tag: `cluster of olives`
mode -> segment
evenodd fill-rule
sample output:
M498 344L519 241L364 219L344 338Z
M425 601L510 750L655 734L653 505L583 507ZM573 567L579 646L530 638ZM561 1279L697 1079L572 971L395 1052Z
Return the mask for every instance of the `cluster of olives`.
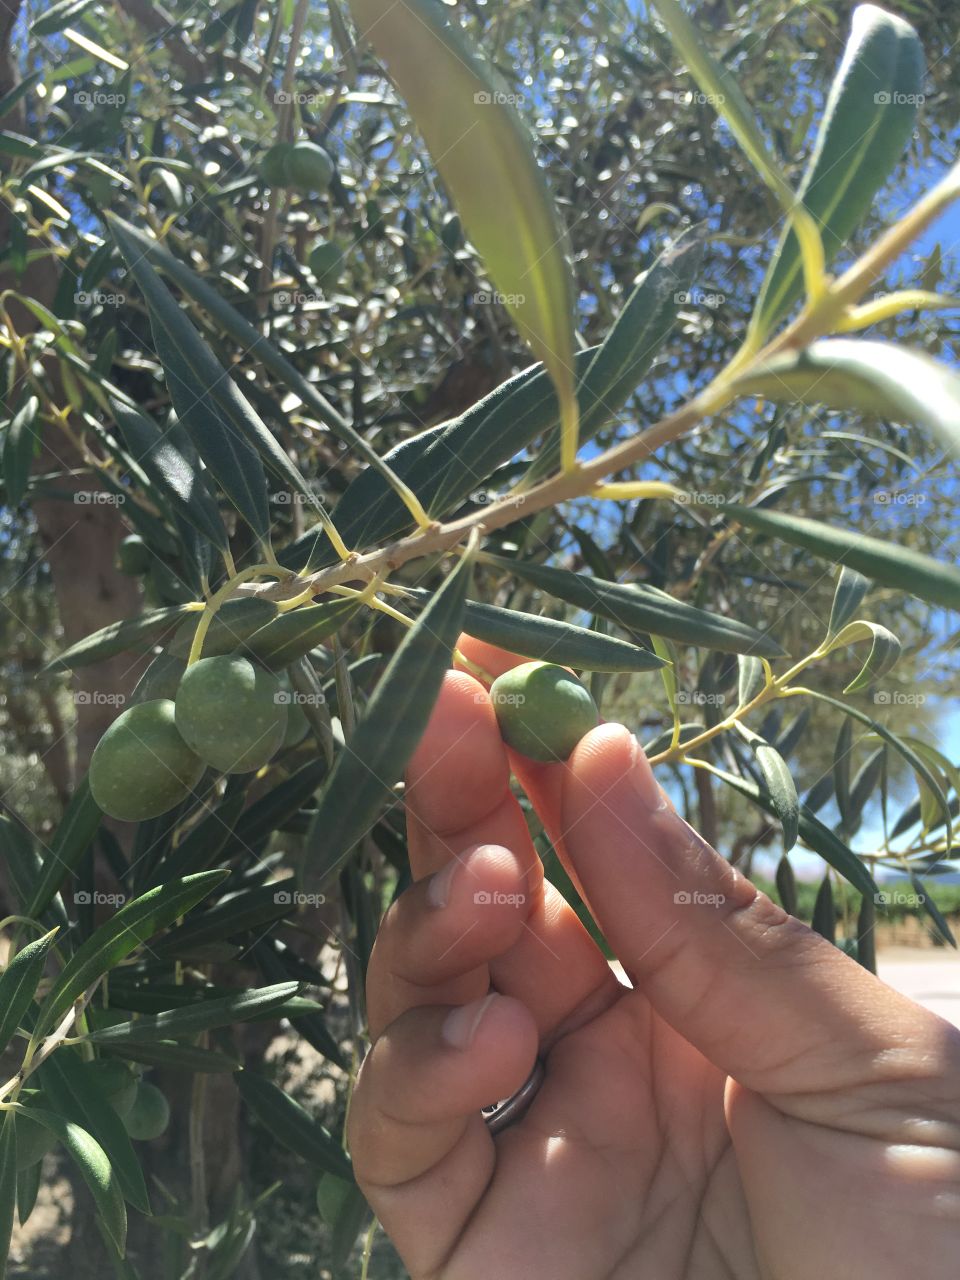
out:
M284 680L237 650L250 631L239 627L237 617L226 623L218 615L206 636L209 655L186 667L183 660L195 632L196 618L187 620L174 638L154 679L151 669L138 692L140 699L110 724L90 759L89 782L95 802L111 817L126 821L141 821L167 812L190 795L208 766L227 774L258 771L283 747L296 744L309 729L302 708L293 705ZM246 623L251 630L262 625L265 619L254 609ZM261 601L269 614L274 608Z
M565 668L541 661L522 663L505 672L492 683L490 693L502 737L510 748L535 761L546 763L566 760L582 737L599 723L599 712L589 690Z
M116 1059L98 1059L83 1067L95 1074L105 1097L122 1121L129 1136L135 1140L152 1140L161 1136L169 1125L170 1107L165 1095L153 1084L140 1078L124 1063ZM51 1131L25 1114L17 1117L17 1170L22 1171L35 1164L55 1146L57 1139ZM43 1105L42 1093L37 1099L38 1105Z

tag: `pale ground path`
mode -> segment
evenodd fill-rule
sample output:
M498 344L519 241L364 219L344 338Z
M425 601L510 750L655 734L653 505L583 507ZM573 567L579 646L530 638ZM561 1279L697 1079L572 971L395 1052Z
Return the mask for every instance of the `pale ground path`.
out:
M902 947L887 947L878 952L878 975L891 986L960 1028L960 953L947 948L926 949Z

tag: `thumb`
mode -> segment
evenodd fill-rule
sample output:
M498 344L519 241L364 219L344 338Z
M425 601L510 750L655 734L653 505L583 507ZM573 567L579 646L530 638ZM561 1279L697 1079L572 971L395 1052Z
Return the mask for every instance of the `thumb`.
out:
M576 871L597 921L630 977L660 1015L721 1070L756 1092L807 1091L861 1083L894 1039L904 1044L929 1035L936 1018L889 988L766 897L703 840L675 811L656 781L639 744L622 725L605 724L592 731L577 747L567 767L561 803L561 826L565 852Z

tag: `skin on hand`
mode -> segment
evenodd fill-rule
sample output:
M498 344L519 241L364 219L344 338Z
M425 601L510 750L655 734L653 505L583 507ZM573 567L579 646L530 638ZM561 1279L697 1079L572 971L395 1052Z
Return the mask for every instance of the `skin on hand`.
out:
M960 1032L892 990L758 892L681 819L662 793L636 741L621 725L603 724L585 737L565 764L540 765L506 753L484 688L472 675L451 671L407 774L408 830L414 885L388 910L368 967L368 1011L372 1048L362 1067L350 1111L349 1136L357 1178L415 1280L719 1280L902 1280L956 1277L960 1224ZM512 768L633 986L623 987L561 894L546 881L509 781ZM539 1053L546 1065L545 1081L524 1119L491 1138L479 1108L511 1094L526 1080ZM460 650L494 675L524 660L463 636Z

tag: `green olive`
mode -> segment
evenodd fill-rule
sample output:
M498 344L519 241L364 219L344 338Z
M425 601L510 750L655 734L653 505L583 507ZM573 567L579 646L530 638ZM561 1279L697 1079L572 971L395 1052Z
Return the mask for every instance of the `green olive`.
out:
M277 677L243 657L235 655L205 658L187 668L176 696L176 725L188 745L207 763L224 773L239 773L253 771L265 765L282 745L287 726L287 698Z
M557 665L541 662L527 662L507 671L493 682L490 693L503 739L508 746L531 759L546 763L566 760L582 737L599 723L598 710L589 690L567 670Z
M140 821L165 813L186 798L197 785L204 771L203 761L188 746L176 726L174 702L164 699L156 699L130 706L108 728L94 750L89 769L89 781L94 800L110 816L119 820Z

